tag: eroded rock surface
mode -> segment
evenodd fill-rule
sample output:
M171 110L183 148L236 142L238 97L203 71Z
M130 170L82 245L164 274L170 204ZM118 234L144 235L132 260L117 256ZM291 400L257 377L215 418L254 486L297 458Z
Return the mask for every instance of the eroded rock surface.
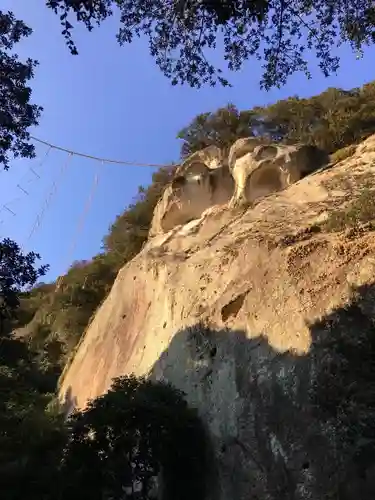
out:
M359 146L351 158L307 177L279 192L260 200L254 206L231 210L225 205L214 210L191 212L191 221L155 232L141 252L120 271L109 295L96 314L61 380L60 397L78 406L107 391L113 377L132 372L168 381L186 392L189 402L198 408L210 431L215 451L217 476L211 487L214 500L282 499L317 500L328 497L326 492L337 492L332 498L372 498L369 468L359 477L355 466L337 460L346 454L341 447L340 428L334 427L332 417L315 413L311 405L310 393L330 354L323 340L346 334L350 342L372 331L375 317L374 301L375 235L371 225L341 232L326 232L322 224L334 210L344 210L365 189L375 190L375 136ZM278 150L272 160L277 167L278 154L294 156L303 153ZM354 305L349 307L353 286L361 292ZM262 161L270 161L267 151L257 150L257 154L266 156ZM245 183L251 183L254 173L250 172ZM332 391L332 399L339 391Z
M156 208L150 232L150 236L160 233L165 233L177 226L185 224L193 219L199 219L204 211L213 206L227 204L234 193L234 182L224 158L219 148L211 146L190 156L177 170L173 182L168 186Z
M227 158L218 147L211 146L190 156L177 170L174 180L166 190L156 209L150 235L165 233L177 226L183 225L195 219L199 219L206 210L214 206L228 205L234 207L249 204L262 197L284 189L320 167L328 161L326 155L316 147L302 144L298 145L260 144L258 138L244 138L235 142L231 148Z
M296 145L268 144L261 144L254 138L240 139L234 143L229 153L228 164L235 183L235 190L231 202L231 207L252 202L259 198L282 190L316 170L328 161L327 156L315 146L300 144Z

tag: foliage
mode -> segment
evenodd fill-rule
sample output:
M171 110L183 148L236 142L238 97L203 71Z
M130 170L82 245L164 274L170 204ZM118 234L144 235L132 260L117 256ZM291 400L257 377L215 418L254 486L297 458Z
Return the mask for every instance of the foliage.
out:
M203 499L205 495L206 443L205 431L195 411L189 409L180 392L168 385L130 376L125 376L114 380L108 393L90 402L85 410L73 413L68 424L71 430L69 443L65 451L62 469L62 499L123 499L126 492L126 499L148 499L156 477L162 475L163 499ZM141 488L138 494L134 491L140 484Z
M214 85L218 82L225 86L229 84L222 71L211 63L209 57L221 42L224 46L224 58L230 70L239 71L246 60L252 57L262 61L264 71L260 84L266 89L285 84L289 76L298 71L302 71L310 78L308 52L315 51L321 71L327 76L339 68L339 57L332 55L334 47L347 42L359 55L365 45L374 43L375 11L370 0L358 0L354 3L323 0L292 2L284 0L219 0L215 2L204 0L199 2L186 0L93 0L73 2L69 0L47 0L45 4L60 16L64 36L72 53L78 53L72 38L73 16L91 30L95 24L99 25L112 14L114 9L120 13L120 24L117 39L120 44L131 43L136 36L145 35L149 42L150 52L163 74L172 81L173 85L187 83L194 88L205 84Z
M213 145L219 146L222 150L228 150L233 143L238 139L244 137L248 137L253 135L252 126L252 111L239 111L236 106L229 103L226 107L218 109L215 113L211 112L200 114L186 127L179 132L177 138L184 141L181 148L181 153L182 157L186 157L208 146Z
M364 188L356 199L353 200L346 208L339 210L335 210L331 212L327 220L323 223L323 227L325 230L334 232L341 231L347 228L352 228L357 226L362 223L367 223L374 227L375 225L375 202L373 189Z
M35 154L33 145L29 143L30 137L28 128L37 124L42 110L40 106L30 103L31 89L27 84L33 77L37 61L28 58L25 62L20 61L18 55L11 52L15 44L32 33L32 30L21 21L15 19L13 13L0 11L0 140L0 163L5 169L9 168L10 157L34 158Z
M27 491L28 498L42 498L46 489L52 485L47 482L54 476L53 464L57 461L56 446L60 444L61 450L64 435L61 430L61 422L58 415L49 415L44 411L51 398L56 386L58 375L53 362L49 361L45 346L38 354L25 341L14 337L11 332L3 328L0 341L0 486L4 498L11 500L21 500ZM0 244L0 279L1 315L2 325L15 317L19 309L21 289L27 285L34 285L37 279L45 273L47 266L35 267L35 261L40 257L32 252L24 255L16 243L5 238Z
M45 491L51 489L58 462L58 450L63 448L64 436L61 417L57 414L48 414L45 409L52 398L55 390L58 374L53 370L43 370L38 362L38 356L24 341L10 337L2 339L0 347L1 358L0 367L0 486L5 498L11 500L20 500L26 496L36 500L44 497Z
M330 157L330 161L332 164L336 164L350 157L355 153L356 149L356 145L350 145L345 147L344 147L334 152Z
M330 88L318 95L308 98L291 97L264 107L257 107L244 111L239 111L232 104L215 112L202 114L197 117L177 135L183 142L181 150L182 156L193 153L205 146L213 144L227 148L238 138L246 136L254 136L262 139L287 143L302 142L315 145L328 153L332 153L343 147L357 143L375 131L375 83L371 82L358 89L346 90Z
M35 267L35 261L41 257L32 251L27 254L23 254L18 244L11 240L6 238L0 242L0 334L4 334L5 323L13 318L20 304L20 293L25 286L34 286L39 277L45 274L49 267L45 265L38 268Z

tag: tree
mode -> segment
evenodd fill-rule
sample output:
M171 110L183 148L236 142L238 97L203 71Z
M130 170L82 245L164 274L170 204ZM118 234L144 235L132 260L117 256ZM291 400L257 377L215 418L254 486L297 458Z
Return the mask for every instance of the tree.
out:
M85 410L73 413L68 424L71 430L69 442L65 450L61 473L61 499L119 500L123 498L145 500L149 498L158 477L158 487L162 482L163 498L177 500L205 499L207 457L205 432L195 411L189 409L180 392L165 383L156 383L131 375L115 379L108 393L90 402Z
M4 239L0 244L0 319L1 323L0 352L0 488L6 500L20 500L26 496L30 499L41 499L51 488L59 459L59 453L65 441L61 418L58 414L50 415L46 412L46 407L51 400L55 391L58 373L48 362L41 366L40 361L47 361L31 348L25 340L15 338L10 331L4 330L10 320L14 319L20 304L20 295L24 287L34 285L39 277L45 274L47 266L36 267L35 262L40 256L32 251L24 255L19 246L9 239Z
M10 54L13 48L21 39L30 35L33 31L21 21L16 19L12 12L0 12L0 163L5 169L9 168L10 157L34 158L35 154L35 148L30 142L29 127L37 125L42 110L40 106L30 103L31 89L27 84L33 77L37 61L28 58L25 62L20 61L17 54Z
M4 500L21 500L26 497L35 500L42 498L53 489L58 471L58 466L65 441L62 416L56 412L50 413L46 409L53 399L57 381L56 372L52 370L42 370L38 361L38 355L28 345L24 340L11 337L1 338L0 348L0 486Z
M310 78L307 50L315 51L321 71L327 76L339 68L339 57L332 55L332 49L346 42L360 55L364 46L374 43L375 9L371 0L357 0L353 2L322 0L302 0L295 2L284 0L172 0L85 0L73 2L69 0L46 0L47 6L60 16L64 35L72 52L77 53L72 37L73 15L90 30L112 15L114 9L120 10L120 27L116 37L121 45L132 42L134 38L143 34L149 39L150 52L160 69L175 84L187 83L193 87L199 87L203 84L229 84L221 69L214 66L209 59L209 50L216 49L219 42L224 44L224 58L230 70L239 70L245 61L252 57L262 61L264 70L261 85L266 89L285 84L289 76L298 71L302 71Z
M0 335L3 335L6 323L13 319L20 304L20 295L23 289L27 286L31 287L37 282L38 278L46 274L49 266L45 265L35 268L35 261L41 258L38 253L32 252L23 254L18 244L10 239L6 238L0 242Z
M232 104L228 104L227 106L219 109L215 113L209 112L198 115L190 124L179 132L177 137L183 140L181 151L182 157L186 157L197 151L211 145L216 145L226 151L238 138L245 137L253 136L252 117L251 111L239 111L236 106Z
M301 142L314 145L330 154L344 147L357 143L375 132L375 86L373 82L367 84L362 87L349 90L330 88L318 95L303 99L296 96L281 100L264 107L255 107L249 110L239 110L231 104L214 112L203 113L194 118L190 124L179 132L178 137L183 140L180 156L184 157L209 145L216 145L226 150L238 139L242 137L258 137L260 141L271 141L287 143L296 143Z

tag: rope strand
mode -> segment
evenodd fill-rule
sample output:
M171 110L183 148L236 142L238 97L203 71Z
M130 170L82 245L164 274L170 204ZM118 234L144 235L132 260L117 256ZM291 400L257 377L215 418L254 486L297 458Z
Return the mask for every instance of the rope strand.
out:
M56 193L58 188L58 183L56 179L52 185L52 187L46 199L43 207L41 211L37 216L34 223L32 228L27 238L25 243L29 241L39 227L41 223L46 211L49 207L53 198ZM58 180L59 181L61 180L73 156L74 155L70 153L66 162L62 166Z
M49 154L51 150L51 147L49 147L36 167L34 168L30 166L25 174L21 178L19 182L16 187L25 195L29 196L30 194L22 185L27 176L30 171L38 181L41 177L37 171L41 169L46 161ZM0 215L4 210L11 214L15 217L18 214L7 205L15 203L23 198L22 194L18 196L1 205L0 210ZM5 221L3 216L0 220L0 227ZM27 184L32 183L31 179ZM3 235L1 235L0 238L3 238Z
M73 257L74 251L76 247L78 239L83 230L86 219L91 207L98 184L99 180L100 167L103 166L103 161L99 166L95 174L91 188L86 203L84 207L77 225L75 233L70 247L68 251L67 262ZM59 277L56 283L55 292L60 288L63 282L64 275Z
M19 190L23 192L24 194L29 195L29 193L21 186L26 178L27 174L30 172L38 179L40 179L40 175L37 173L35 169L30 166L27 171L21 178L19 182L16 186ZM23 197L21 196L17 196L17 197L12 199L5 203L0 207L0 212L4 209L9 211L8 205L13 203L21 199ZM48 156L50 152L51 148L52 147L49 147L36 168L39 169L42 167ZM28 184L31 182L30 180Z
M77 156L99 161L103 163L109 163L121 165L133 166L140 167L163 168L170 167L172 164L161 164L143 163L127 161L108 159L82 153L71 150L58 146L52 144L46 141L37 138L33 136L30 136L33 140L50 147L51 148L58 150Z

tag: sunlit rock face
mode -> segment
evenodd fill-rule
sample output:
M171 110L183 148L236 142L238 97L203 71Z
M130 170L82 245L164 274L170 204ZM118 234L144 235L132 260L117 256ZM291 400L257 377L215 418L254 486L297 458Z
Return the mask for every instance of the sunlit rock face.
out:
M230 200L234 191L234 181L220 149L213 145L192 155L177 169L175 177L171 184L165 191L162 198L156 208L152 225L150 235L167 232L177 226L185 224L192 220L200 218L204 211L213 206L227 204Z
M226 205L230 208L251 203L269 194L283 190L326 163L326 156L316 147L302 144L296 145L261 144L257 138L244 138L235 142L231 148L227 157L217 146L210 146L191 155L177 170L174 180L167 188L155 211L150 236L167 232L176 227L200 218L209 207Z
M302 144L294 145L268 144L261 144L254 138L237 140L230 149L228 161L230 171L234 179L235 189L230 205L234 206L253 202L257 199L285 189L289 186L320 167L327 162L328 158L321 150L314 146Z

